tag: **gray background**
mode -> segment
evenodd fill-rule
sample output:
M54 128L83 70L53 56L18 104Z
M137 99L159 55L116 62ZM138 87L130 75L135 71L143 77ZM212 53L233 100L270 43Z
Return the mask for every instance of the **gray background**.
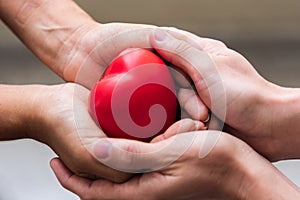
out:
M300 87L300 25L300 0L254 0L250 1L240 0L228 0L224 1L216 0L203 1L197 0L166 0L162 1L154 0L149 1L133 0L108 0L79 0L78 3L97 20L102 23L116 21L121 22L146 23L167 26L173 26L191 31L201 36L215 38L223 41L230 47L242 53L266 79L283 86L290 87ZM56 155L47 147L31 140L21 140L23 141L0 142L0 200L15 200L60 199L69 200L78 199L77 197L60 187L49 167L49 160ZM33 56L4 25L0 23L0 84L51 84L63 82ZM287 161L274 164L300 187L300 161Z

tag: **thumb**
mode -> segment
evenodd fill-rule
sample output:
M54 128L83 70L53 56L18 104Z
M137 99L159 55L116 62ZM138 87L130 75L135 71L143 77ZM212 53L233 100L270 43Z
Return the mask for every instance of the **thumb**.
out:
M84 38L85 43L81 44L79 41L80 48L85 50L81 56L82 50L74 49L76 55L71 59L72 63L76 66L80 63L79 69L77 71L73 81L81 84L90 89L91 89L103 74L107 66L124 50L131 48L147 48L151 49L150 41L149 39L152 32L154 26L148 25L130 24L114 23L102 25L88 33Z
M128 48L152 48L149 39L152 32L153 26L149 25L119 24L121 30L123 28L125 29L122 31L118 31L118 33L114 33L97 45L93 52L94 54L90 55L97 61L100 66L106 66L117 56L124 50Z
M152 45L163 58L170 62L177 67L184 71L191 78L195 85L197 91L200 97L205 103L214 113L218 113L218 117L222 119L225 118L226 98L222 80L219 74L216 66L210 55L205 52L198 47L194 46L196 42L190 42L191 38L185 37L177 38L178 32L174 33L175 37L171 34L170 30L166 30L157 28L153 31L151 36L150 41Z
M188 134L180 134L159 142L153 143L146 143L132 140L120 139L102 139L94 143L93 152L94 157L101 162L106 165L117 170L126 172L135 173L143 173L147 172L156 171L166 167L175 161L188 150L191 145L192 145L195 138L199 132L191 132Z

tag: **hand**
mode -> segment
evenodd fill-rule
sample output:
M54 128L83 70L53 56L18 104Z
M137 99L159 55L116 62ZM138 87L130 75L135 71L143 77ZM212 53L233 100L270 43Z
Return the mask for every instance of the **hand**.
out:
M151 31L154 26L146 25L132 24L118 23L100 24L92 21L83 25L74 33L70 35L70 39L62 45L57 53L57 59L52 61L54 62L47 65L50 66L60 66L60 74L64 80L78 83L90 89L101 76L108 65L120 52L128 48L133 47L150 48L149 38L152 31Z
M75 174L93 179L100 178L104 178L116 182L122 182L128 179L131 175L127 173L118 172L103 165L94 158L89 149L92 148L93 141L106 136L99 127L95 124L88 111L88 102L89 90L81 86L73 84L62 84L64 85L46 86L40 86L36 89L32 104L33 109L31 110L32 116L28 120L29 127L27 132L29 138L31 138L46 144L52 148L60 157L68 168Z
M259 155L243 142L227 134L214 131L203 131L199 132L193 132L177 135L177 143L167 150L162 151L158 154L150 154L161 149L174 140L172 136L168 139L156 143L148 144L134 141L113 139L109 140L111 145L108 156L105 160L115 162L122 166L131 167L141 166L135 170L142 171L145 167L145 162L149 166L160 165L165 167L155 172L151 172L146 174L137 175L127 182L122 184L114 184L108 181L102 180L93 181L76 176L71 172L57 159L51 160L51 166L62 186L78 195L82 200L93 199L132 199L202 199L264 199L268 198L277 199L295 199L300 196L300 192L298 188L290 182L270 163ZM200 151L205 151L203 143L207 142L206 137L220 138L210 153L205 158L199 158ZM184 149L184 154L172 164L165 166L168 161L178 156L176 152L183 152ZM128 154L126 151L134 152L136 154ZM100 146L99 151L108 151L101 148ZM193 141L191 146L188 145ZM276 181L276 185L272 184Z
M67 84L52 86L41 86L35 89L35 95L31 103L33 108L30 112L33 113L28 122L30 125L28 131L28 137L44 143L48 145L56 152L67 167L74 173L78 175L94 179L99 178L104 178L116 182L123 182L128 179L131 175L127 173L123 173L105 166L95 158L94 150L94 142L107 137L103 132L96 124L91 117L88 111L88 102L89 90L79 85L69 83ZM198 121L194 121L189 119L185 119L176 123L167 130L165 135L175 134L181 132L200 130L204 128L204 124Z
M100 128L95 124L88 111L88 104L89 90L79 85L69 83L67 84L50 86L36 85L25 85L21 86L5 85L0 85L0 141L7 140L11 140L28 138L37 140L50 146L60 157L66 166L75 174L93 179L100 178L104 178L116 182L123 182L130 178L131 174L117 171L105 166L98 161L96 155L93 150L94 144L101 138L103 139L107 137ZM190 119L185 119L175 123L165 132L165 136L182 132L200 130L205 129L204 124L198 121L194 121Z
M160 55L188 74L192 79L199 95L201 99L207 106L211 108L216 116L225 121L225 125L224 130L244 140L258 151L271 160L275 160L291 158L300 158L299 139L298 133L300 129L298 125L299 119L298 111L299 109L299 90L284 88L280 87L269 82L260 76L246 59L238 53L226 47L222 42L205 38L201 38L186 32L177 30L166 32L158 29L151 38L151 44L156 48ZM192 98L182 95L180 100L185 102L188 113L192 116L197 116L197 107L194 103L196 96Z

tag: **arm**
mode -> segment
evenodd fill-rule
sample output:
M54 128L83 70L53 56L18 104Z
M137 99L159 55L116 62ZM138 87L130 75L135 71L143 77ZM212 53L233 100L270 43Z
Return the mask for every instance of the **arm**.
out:
M59 59L61 47L67 43L72 43L74 38L73 38L77 31L79 31L80 27L93 23L93 20L80 8L71 0L24 0L12 1L0 0L0 14L1 18L23 42L30 49L48 66L55 72L63 78L63 67L55 64L54 60Z
M277 91L272 92L269 97L269 99L264 99L264 106L261 111L260 115L269 119L270 129L273 133L275 141L275 154L276 156L275 160L286 159L300 159L300 96L300 89L296 89L279 87ZM264 107L270 115L266 116L266 113L264 113Z
M31 111L33 96L34 92L39 88L35 86L14 86L0 85L0 114L1 112L0 119L0 140L7 140L20 139L28 137L28 125L31 123L28 123L33 116ZM26 90L23 89L26 88Z

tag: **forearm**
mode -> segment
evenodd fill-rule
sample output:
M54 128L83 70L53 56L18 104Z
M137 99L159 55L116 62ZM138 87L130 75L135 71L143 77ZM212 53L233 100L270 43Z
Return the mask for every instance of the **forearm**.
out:
M57 66L54 61L58 58L60 48L66 43L72 43L72 36L78 31L80 31L80 27L93 21L90 16L83 11L79 6L71 0L22 0L14 1L0 0L0 12L1 18L30 49L48 66L55 72L62 77L63 75L63 66Z
M285 126L279 125L279 127L285 127L280 130L282 133L282 139L280 143L280 148L277 150L280 152L285 152L285 155L282 155L287 159L300 159L300 89L292 89L284 88L287 97L286 97L283 103L283 105L278 107L279 113L276 113L281 116L282 124L286 125Z
M4 85L0 85L0 140L9 140L27 138L31 119L33 118L33 111L32 109L34 105L33 102L34 96L37 92L37 86L22 86Z
M236 199L270 199L279 200L300 199L300 192L299 188L295 185L277 169L268 161L264 158L252 150L251 153L246 156L245 152L237 157L236 158L236 163L237 169L234 169L233 176L231 177L235 178L238 187L232 188L229 184L228 188L232 189L236 189Z
M277 87L272 93L268 94L265 103L265 109L261 110L266 114L263 115L265 119L268 119L268 127L265 128L271 132L270 144L272 142L274 146L273 159L274 160L291 159L300 158L300 90L298 89L285 88L281 87Z

